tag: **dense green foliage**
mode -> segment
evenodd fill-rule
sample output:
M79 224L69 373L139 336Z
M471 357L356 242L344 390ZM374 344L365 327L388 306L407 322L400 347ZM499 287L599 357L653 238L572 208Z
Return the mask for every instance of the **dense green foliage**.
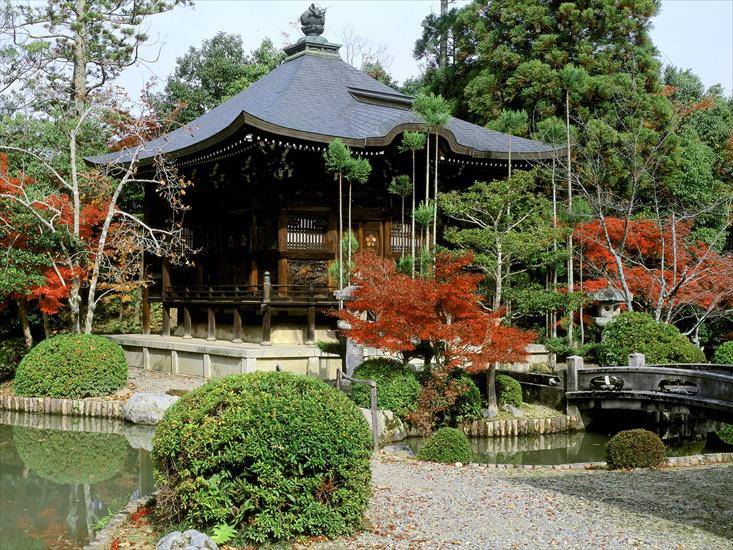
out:
M443 427L428 438L420 449L417 455L418 459L432 462L451 463L461 462L462 464L470 463L473 455L468 437L462 432L456 428Z
M156 430L153 442L153 457L157 484L172 500L171 508L185 523L201 528L224 524L234 526L246 541L259 542L314 535L332 537L350 533L361 526L371 490L369 461L372 443L367 423L358 409L347 397L318 379L281 372L258 372L213 381L185 395L168 410Z
M716 350L713 359L713 363L722 364L733 365L733 341L729 341L720 345Z
M642 429L633 429L620 432L611 438L607 444L606 453L607 466L612 469L637 468L657 468L666 461L666 448L660 438L652 432Z
M15 390L18 395L31 396L43 396L63 398L80 398L107 395L122 387L127 381L128 368L123 350L119 345L104 337L86 334L64 334L42 341L25 356L18 367L15 379Z
M523 401L521 384L510 376L503 374L496 374L496 385L497 401L499 405L508 404L517 407L521 407Z
M26 353L26 349L23 339L19 338L11 338L13 339L0 340L0 381L13 377L18 365Z
M359 379L374 380L377 385L377 408L390 410L399 416L403 417L415 410L415 402L420 389L420 384L410 367L397 361L385 358L376 358L365 361L355 369L354 377ZM352 384L351 398L359 407L370 408L370 388L362 384Z
M200 48L190 47L187 53L178 59L174 71L168 78L163 92L158 99L161 112L171 113L180 105L185 105L176 120L182 123L187 123L245 89L278 66L285 56L269 39L264 39L258 48L249 54L245 53L241 35L219 32L210 39L204 40Z
M628 365L628 356L632 353L641 353L645 355L647 364L683 363L697 363L705 361L705 357L701 350L693 344L675 327L669 324L656 322L651 315L641 312L623 312L607 324L602 334L602 341L598 350L599 362L604 365Z
M73 432L15 427L13 431L16 448L25 465L37 475L56 483L67 484L92 484L109 479L121 471L124 465L128 447L126 439L120 435L84 432Z
M733 424L724 424L722 428L716 433L722 441L727 444L733 446Z
M481 394L479 388L470 376L459 369L455 369L456 374L451 373L451 377L458 379L465 384L465 391L458 397L453 405L449 408L448 415L452 423L459 424L465 421L472 421L481 418L482 406Z

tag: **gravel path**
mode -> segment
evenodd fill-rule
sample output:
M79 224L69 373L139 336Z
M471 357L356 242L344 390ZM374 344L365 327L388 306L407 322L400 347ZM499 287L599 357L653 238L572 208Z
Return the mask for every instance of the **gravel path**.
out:
M372 528L352 539L319 544L311 547L320 550L355 549L543 549L550 548L587 549L625 549L629 548L733 550L733 466L721 466L626 472L490 469L477 465L459 467L425 463L382 455L373 462L374 493L368 514Z

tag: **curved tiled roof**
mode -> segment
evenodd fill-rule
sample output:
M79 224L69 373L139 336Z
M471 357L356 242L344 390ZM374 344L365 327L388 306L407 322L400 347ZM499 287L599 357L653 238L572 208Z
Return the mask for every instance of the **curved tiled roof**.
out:
M139 154L139 161L162 153L180 157L201 150L229 136L240 127L247 125L280 135L327 143L337 136L352 147L386 146L403 131L424 128L419 117L409 109L412 98L399 93L348 64L339 57L334 46L331 52L302 50L242 92L188 124L146 144ZM455 153L483 158L507 158L510 136L452 117L440 132ZM513 159L547 158L555 150L552 146L533 140L513 137L511 145ZM122 162L129 158L129 152L122 151L87 159L93 163Z

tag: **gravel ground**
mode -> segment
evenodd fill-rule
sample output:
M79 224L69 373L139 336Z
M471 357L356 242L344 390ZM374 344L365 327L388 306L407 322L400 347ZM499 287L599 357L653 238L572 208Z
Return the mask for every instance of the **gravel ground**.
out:
M371 528L352 539L316 544L310 549L327 550L354 549L536 549L557 548L580 549L733 549L733 467L726 465L629 472L490 469L475 465L460 467L425 463L382 455L373 462L374 493L368 514Z

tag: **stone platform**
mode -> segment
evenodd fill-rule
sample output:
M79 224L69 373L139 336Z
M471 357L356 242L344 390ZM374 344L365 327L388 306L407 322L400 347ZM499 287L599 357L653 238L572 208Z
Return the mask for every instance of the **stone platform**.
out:
M233 374L241 374L259 371L274 371L278 369L299 374L306 374L325 379L335 379L336 371L341 365L341 360L338 356L322 352L316 345L264 345L253 343L234 343L222 340L211 341L206 339L151 335L110 335L109 338L121 345L125 352L128 364L133 367L170 373L200 376L207 379L218 378Z

